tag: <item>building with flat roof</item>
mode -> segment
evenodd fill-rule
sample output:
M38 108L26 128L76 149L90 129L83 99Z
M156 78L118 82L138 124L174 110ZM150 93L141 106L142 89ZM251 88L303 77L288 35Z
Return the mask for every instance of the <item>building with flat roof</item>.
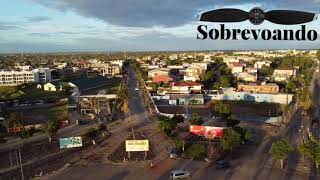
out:
M277 84L273 83L266 83L268 84L262 83L261 85L255 84L239 84L238 87L238 91L241 92L261 93L268 94L275 94L279 93L279 86Z
M4 71L0 71L0 86L14 86L19 85L25 83L39 82L39 78L38 74L33 72L34 71L24 71L6 70L2 70Z

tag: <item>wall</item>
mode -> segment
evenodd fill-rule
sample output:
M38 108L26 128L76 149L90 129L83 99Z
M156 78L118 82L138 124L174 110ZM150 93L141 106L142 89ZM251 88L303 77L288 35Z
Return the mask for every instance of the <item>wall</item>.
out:
M206 97L211 100L223 100L242 101L247 101L260 102L275 103L284 104L288 104L291 102L294 95L292 94L263 94L244 92L229 91L227 92L222 93L224 94L220 94L214 95L208 94Z

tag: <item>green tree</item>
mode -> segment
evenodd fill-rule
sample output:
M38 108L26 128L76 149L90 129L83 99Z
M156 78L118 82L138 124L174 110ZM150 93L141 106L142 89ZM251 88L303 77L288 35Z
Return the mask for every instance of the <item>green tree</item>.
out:
M223 135L221 143L223 150L227 151L231 151L235 148L239 146L240 146L241 142L242 142L241 137L241 135L236 131L231 128L230 128L223 130Z
M196 113L192 113L192 116L190 120L189 119L190 125L199 125L203 124L203 121L200 115Z
M272 67L264 65L260 68L262 69L260 70L263 75L266 76L270 76L268 77L272 76L273 72L273 71Z
M231 119L227 119L226 122L227 126L230 127L234 127L240 123L240 121L239 120Z
M174 121L176 123L180 123L184 122L184 117L181 115L175 115L172 117L172 121Z
M182 150L184 153L185 148L185 144L186 144L185 140L181 138L176 138L174 142L175 143L175 147L179 150Z
M101 123L100 125L99 123L98 130L99 132L103 134L104 137L107 132L107 126L105 124Z
M89 129L88 129L85 135L87 137L92 140L92 144L95 145L96 144L95 139L96 136L97 138L99 129L91 128Z
M15 132L16 127L20 127L24 125L23 122L22 118L21 117L18 113L14 112L10 114L9 117L10 118L5 119L4 124L6 128L14 128L14 134Z
M218 116L223 118L227 118L231 116L231 110L229 105L224 103L223 101L214 101L212 102L213 106L213 113L218 115Z
M206 155L206 149L204 145L202 144L192 144L191 146L186 149L185 154L188 158L197 159L201 159L205 157Z
M170 135L172 131L176 128L177 122L168 117L162 116L161 115L158 119L160 129L164 131L167 135Z
M279 140L274 142L273 142L269 153L270 153L273 158L277 160L280 160L281 166L282 169L283 167L283 160L287 159L289 154L289 153L293 151L293 147L285 140Z
M290 81L286 84L286 89L287 93L291 92L291 93L295 91L297 87L295 83L296 82Z
M50 120L46 123L46 124L42 126L42 132L46 134L47 135L49 139L49 143L53 142L52 141L52 138L56 136L57 132L58 132L59 126L57 122L58 121Z
M33 136L35 132L35 128L25 129L24 127L19 133L19 137L22 139L28 139Z
M224 75L220 77L220 79L219 83L220 81L219 85L222 87L231 87L232 83L231 85L231 80L229 76Z
M153 91L156 91L158 88L158 84L154 82L153 81L150 85Z
M308 142L306 142L299 147L300 152L306 157L312 159L314 161L315 161L317 169L319 168L320 158L320 146L319 142L317 142L316 138L312 137L311 138Z
M209 71L205 73L203 77L202 81L213 81L214 77L215 79L215 75L214 71Z

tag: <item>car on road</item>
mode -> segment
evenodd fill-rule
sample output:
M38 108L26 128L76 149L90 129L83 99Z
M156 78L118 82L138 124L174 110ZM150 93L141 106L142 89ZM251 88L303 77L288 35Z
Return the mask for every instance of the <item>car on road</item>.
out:
M187 178L191 178L191 173L187 171L183 170L172 170L170 173L170 178L173 179L180 179Z
M137 91L139 90L137 86L134 90Z
M217 160L216 163L216 167L217 169L221 169L228 168L230 164L229 163L227 160L221 159L222 160Z
M169 158L174 159L178 158L181 154L181 152L179 152L179 150L175 148L171 147L169 147L168 150Z

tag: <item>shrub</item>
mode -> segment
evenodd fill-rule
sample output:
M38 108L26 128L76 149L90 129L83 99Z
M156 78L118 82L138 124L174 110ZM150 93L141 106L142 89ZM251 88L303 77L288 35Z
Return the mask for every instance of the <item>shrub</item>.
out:
M206 154L206 149L204 145L200 144L193 144L187 148L185 152L186 157L193 159L201 160L201 159L205 158Z

